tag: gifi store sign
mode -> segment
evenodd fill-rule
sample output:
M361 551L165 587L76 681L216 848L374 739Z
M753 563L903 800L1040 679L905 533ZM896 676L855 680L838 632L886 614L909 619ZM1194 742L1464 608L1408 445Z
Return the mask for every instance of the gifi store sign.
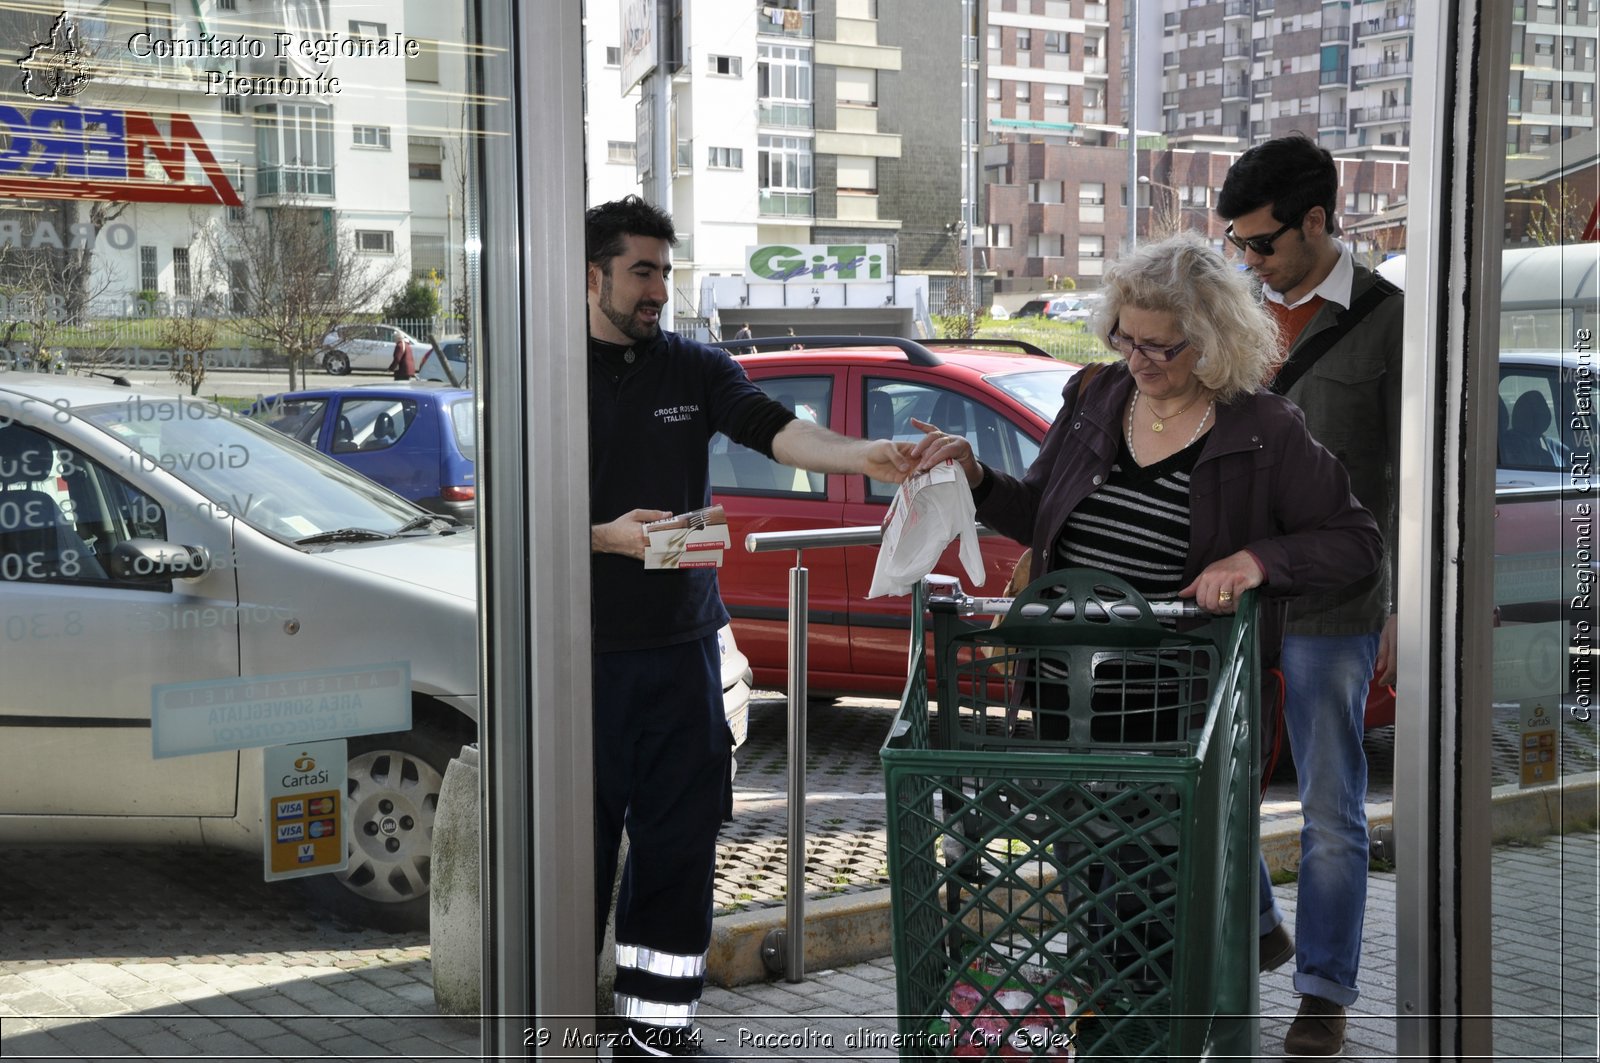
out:
M0 105L0 197L31 199L68 199L240 206L242 202L189 115L175 113L169 116L165 135L152 115L144 111L79 107L61 102L25 111L13 105ZM190 182L191 158L199 171L198 180Z
M885 280L887 244L815 245L794 245L780 244L747 247L746 278L749 283L800 280L807 283L828 282L881 282Z

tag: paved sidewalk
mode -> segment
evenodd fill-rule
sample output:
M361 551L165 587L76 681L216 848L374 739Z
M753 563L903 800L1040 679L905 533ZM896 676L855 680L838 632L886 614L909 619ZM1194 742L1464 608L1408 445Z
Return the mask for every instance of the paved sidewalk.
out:
M13 852L0 883L0 1057L6 1060L229 1059L272 1060L477 1058L476 1030L434 1013L425 940L355 931L287 905L236 860L210 853L179 865L157 850L52 854ZM1494 851L1496 1058L1536 1061L1595 1060L1600 946L1596 888L1600 848L1595 834L1567 834ZM888 958L816 973L797 985L780 982L708 991L702 1010L711 1048L738 1058L889 1058L895 1006L895 974ZM1373 874L1365 939L1362 1001L1353 1009L1347 1059L1395 1059L1395 882L1392 874ZM1287 970L1262 977L1263 1057L1273 1060L1295 1003ZM1279 889L1280 905L1292 916L1296 896L1292 884Z

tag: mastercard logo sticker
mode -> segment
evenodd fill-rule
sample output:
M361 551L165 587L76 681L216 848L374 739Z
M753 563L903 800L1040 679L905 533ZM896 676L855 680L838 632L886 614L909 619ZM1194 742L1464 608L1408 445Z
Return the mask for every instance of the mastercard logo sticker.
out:
M334 806L334 798L330 797L311 798L307 803L307 814L312 815L326 815L332 813Z

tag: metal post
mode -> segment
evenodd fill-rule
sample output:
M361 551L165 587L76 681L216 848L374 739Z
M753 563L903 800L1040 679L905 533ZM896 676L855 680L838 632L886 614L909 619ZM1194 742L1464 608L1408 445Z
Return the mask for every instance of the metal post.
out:
M808 692L807 687L808 657L807 629L808 609L808 570L803 566L801 553L796 551L795 565L790 572L789 636L788 663L789 732L788 737L788 845L785 979L791 983L803 982L805 971L804 954L806 757Z
M1130 253L1137 245L1138 140L1137 135L1137 78L1138 6L1136 0L1127 0L1126 11L1126 30L1128 45L1125 73L1127 81L1127 110L1125 116L1128 138L1127 206L1128 210L1127 249Z

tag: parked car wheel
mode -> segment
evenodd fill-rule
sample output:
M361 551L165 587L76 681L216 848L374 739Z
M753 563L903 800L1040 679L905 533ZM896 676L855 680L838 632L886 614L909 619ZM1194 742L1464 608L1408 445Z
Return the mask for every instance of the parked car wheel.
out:
M340 351L330 351L324 357L324 367L329 374L338 376L347 375L351 372L349 357Z
M432 838L435 814L445 769L462 745L462 737L449 735L443 728L419 721L410 732L355 737L348 741L348 866L344 871L310 878L306 884L315 899L334 913L353 922L390 931L424 929L428 926Z

